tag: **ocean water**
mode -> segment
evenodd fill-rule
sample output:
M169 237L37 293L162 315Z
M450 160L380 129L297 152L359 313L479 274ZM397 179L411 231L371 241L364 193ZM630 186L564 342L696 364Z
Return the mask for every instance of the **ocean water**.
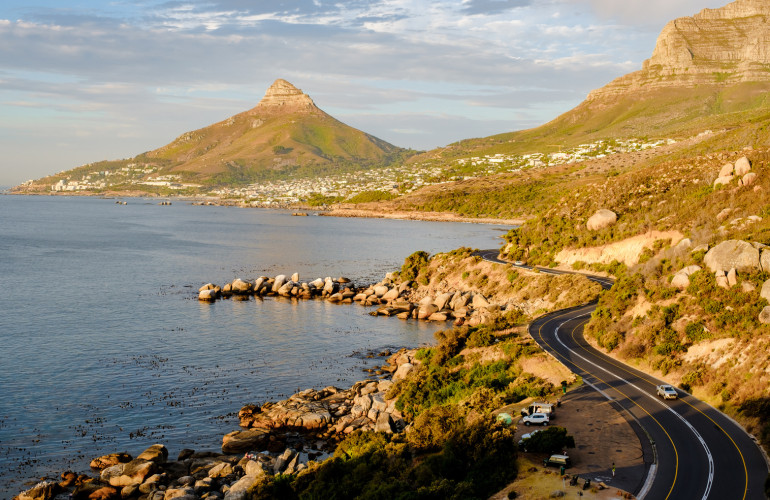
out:
M320 217L294 217L283 211L194 206L180 201L164 207L149 199L127 199L127 206L97 198L0 196L0 281L2 285L0 401L0 499L23 490L24 482L70 469L87 473L90 458L122 450L136 455L153 442L165 443L173 457L184 447L217 451L224 434L238 428L236 412L245 404L277 400L307 387L346 386L365 377L363 368L382 363L382 359L368 359L366 353L429 344L438 325L371 317L362 306L268 298L264 300L197 302L197 287L209 281L222 284L237 277L247 279L299 272L302 280L346 275L359 285L377 281L387 272L398 269L406 256L417 250L448 251L458 247L497 248L505 227L470 224Z

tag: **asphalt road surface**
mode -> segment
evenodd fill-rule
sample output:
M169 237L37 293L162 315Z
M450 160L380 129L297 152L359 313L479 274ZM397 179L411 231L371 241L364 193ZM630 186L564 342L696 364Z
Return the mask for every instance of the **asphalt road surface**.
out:
M538 344L609 399L626 410L642 427L654 449L655 461L639 491L633 492L638 498L651 499L691 500L765 499L764 482L768 475L768 464L757 442L734 421L712 407L680 390L678 399L665 401L656 396L656 386L664 382L600 353L587 344L582 334L584 325L597 305L593 303L575 308L555 312L537 319L530 326L529 331ZM485 250L477 253L486 260L504 264L511 264L498 258L498 250ZM599 277L589 277L608 289L613 280ZM566 272L542 268L537 268L541 272L559 275ZM517 267L533 269L527 265Z

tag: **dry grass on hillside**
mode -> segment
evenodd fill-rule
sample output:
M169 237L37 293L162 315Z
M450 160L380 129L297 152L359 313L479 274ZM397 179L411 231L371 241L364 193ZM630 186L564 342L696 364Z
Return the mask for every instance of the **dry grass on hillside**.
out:
M531 316L549 311L587 303L597 299L601 290L601 286L580 275L562 275L556 276L517 269L510 265L502 265L488 262L470 254L469 250L446 254L438 254L431 259L428 265L421 269L416 279L419 287L411 291L410 300L417 301L426 295L435 296L445 292L470 291L484 295L493 303L510 305Z

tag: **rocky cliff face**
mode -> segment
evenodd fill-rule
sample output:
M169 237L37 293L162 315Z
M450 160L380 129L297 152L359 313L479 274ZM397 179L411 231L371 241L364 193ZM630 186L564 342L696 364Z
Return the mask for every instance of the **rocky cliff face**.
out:
M681 18L669 22L661 32L651 58L645 61L641 70L619 78L603 88L593 91L589 96L589 100L603 96L636 90L652 89L661 87L735 83L745 81L770 81L770 3L766 0L737 0L719 9L705 9L694 16Z
M264 96L253 111L257 113L276 113L299 112L320 112L310 97L287 81L282 79L277 79L267 90Z

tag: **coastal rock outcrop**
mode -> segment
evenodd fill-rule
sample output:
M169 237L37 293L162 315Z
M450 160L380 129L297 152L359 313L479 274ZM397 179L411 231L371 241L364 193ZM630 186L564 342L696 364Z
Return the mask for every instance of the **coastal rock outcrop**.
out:
M91 461L90 466L93 469L101 470L122 463L127 463L134 459L130 454L123 452L119 453L114 453L95 458Z
M51 481L44 481L40 483L14 497L14 500L53 500L62 490L58 483Z
M242 453L254 449L261 449L269 442L269 434L263 430L259 429L251 429L243 431L234 431L228 434L223 437L222 452L227 454L238 453Z

